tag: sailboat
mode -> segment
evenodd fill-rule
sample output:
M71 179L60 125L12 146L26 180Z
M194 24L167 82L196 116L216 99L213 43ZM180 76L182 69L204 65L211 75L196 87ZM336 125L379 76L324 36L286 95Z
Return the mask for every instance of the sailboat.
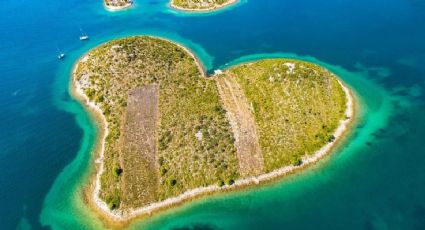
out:
M89 37L80 27L81 34L80 38L79 36L80 41L88 40L89 38Z
M65 54L62 52L61 51L57 46L57 49L59 53L60 54L56 57L60 60L61 60L65 58Z

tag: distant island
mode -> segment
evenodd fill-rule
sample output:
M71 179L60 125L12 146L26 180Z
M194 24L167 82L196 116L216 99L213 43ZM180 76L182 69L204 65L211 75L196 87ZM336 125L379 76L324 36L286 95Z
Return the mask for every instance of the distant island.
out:
M185 11L211 11L223 8L236 3L240 0L171 0L171 6L174 8Z
M219 9L236 3L240 0L171 0L171 7L179 10L188 11L210 11ZM107 9L112 10L120 10L125 9L133 5L133 0L104 0L104 4Z
M133 2L132 0L104 0L104 4L107 9L112 10L120 10L128 8L131 6L132 6Z
M135 36L111 41L93 49L79 60L74 68L72 80L72 93L92 112L102 129L98 142L95 179L88 198L107 217L115 221L123 221L169 207L201 195L254 185L274 179L315 162L331 150L346 131L354 115L354 101L349 90L334 74L316 64L290 59L268 59L238 65L225 70L216 70L214 75L207 77L205 71L195 55L181 45L163 39L146 36Z

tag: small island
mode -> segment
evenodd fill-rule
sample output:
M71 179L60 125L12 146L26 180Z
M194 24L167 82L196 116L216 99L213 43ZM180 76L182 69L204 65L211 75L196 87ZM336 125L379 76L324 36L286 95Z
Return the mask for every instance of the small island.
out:
M171 7L184 11L211 11L223 8L237 3L240 0L171 0Z
M128 8L132 6L133 2L132 0L104 0L104 4L107 9L110 10L120 10Z
M170 5L173 8L184 11L197 11L201 12L217 10L234 4L240 0L171 0ZM120 10L128 8L133 5L133 0L104 0L104 4L106 9L115 11L116 10Z
M138 36L110 41L92 50L80 59L74 68L72 84L73 95L86 105L98 122L102 130L97 151L95 182L89 199L111 219L122 221L163 209L206 194L254 185L277 178L316 161L328 153L343 136L353 118L353 99L350 92L333 73L315 64L291 59L268 59L238 65L225 70L217 70L214 75L207 77L205 71L195 55L181 45L163 39L146 36Z

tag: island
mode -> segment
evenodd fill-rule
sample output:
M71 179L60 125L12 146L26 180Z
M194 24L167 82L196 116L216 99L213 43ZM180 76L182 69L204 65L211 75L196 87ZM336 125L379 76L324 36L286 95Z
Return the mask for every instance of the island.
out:
M104 4L106 8L106 9L111 10L120 10L128 8L131 6L132 6L133 2L132 0L104 0Z
M171 0L171 7L172 7L179 10L186 11L211 11L223 8L237 3L240 0Z
M217 10L237 3L240 0L171 0L170 5L172 8L184 11L197 11L201 12ZM104 0L104 4L106 9L114 11L116 10L120 10L128 8L133 5L133 0Z
M164 39L147 36L136 36L110 41L95 48L83 56L75 65L72 78L72 92L92 113L102 130L96 150L95 170L92 187L87 198L110 219L122 221L141 216L208 194L256 185L274 179L315 162L327 154L344 135L353 119L354 103L350 90L332 73L324 68L309 62L290 59L267 59L245 63L222 70L216 70L214 75L208 76L201 63L191 51L181 45Z

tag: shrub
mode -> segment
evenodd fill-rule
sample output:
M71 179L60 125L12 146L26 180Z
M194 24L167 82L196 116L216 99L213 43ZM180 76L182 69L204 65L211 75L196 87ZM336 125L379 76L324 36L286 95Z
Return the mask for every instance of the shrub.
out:
M112 194L108 196L105 200L110 210L114 210L119 208L120 204L120 196L117 194Z
M106 107L102 110L104 110L103 114L106 116L109 116L111 112L110 107L107 105L104 106Z
M117 177L118 177L122 174L123 170L121 167L117 166L115 166L113 170L114 175Z
M168 171L166 168L162 167L160 169L160 173L162 176L166 174Z
M225 183L220 179L216 182L216 184L219 188L220 187L224 186Z
M175 186L177 184L177 180L172 178L171 177L168 181L168 185L171 186Z
M300 166L304 163L303 162L300 158L296 156L292 156L291 159L291 164L294 166Z
M97 103L101 103L104 102L104 97L102 93L101 95L99 95L95 98L95 102Z
M95 90L90 88L87 88L85 91L85 93L89 99L92 99L95 93Z
M225 184L229 186L234 184L236 182L232 179L228 178L227 180L226 178Z

